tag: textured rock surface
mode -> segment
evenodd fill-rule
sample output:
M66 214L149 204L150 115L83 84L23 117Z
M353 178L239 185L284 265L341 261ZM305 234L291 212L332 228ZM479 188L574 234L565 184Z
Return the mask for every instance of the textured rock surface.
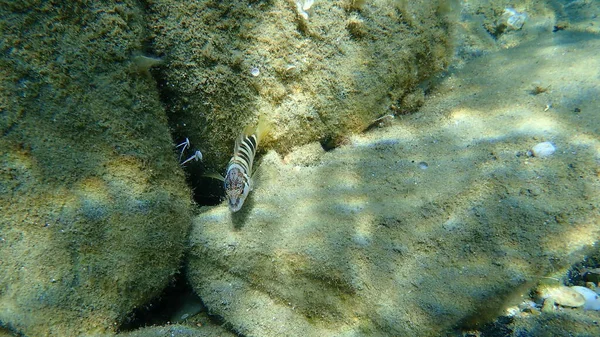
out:
M534 40L545 34L552 32L557 23L566 16L557 1L543 1L527 0L516 3L508 0L492 1L476 0L463 3L459 28L460 38L457 42L457 54L464 59L468 59L489 52L516 46L525 42ZM517 17L521 20L522 24L513 24Z
M12 333L7 330L5 330L2 328L0 328L0 337L16 337L19 336L15 333Z
M177 324L173 325L148 327L129 332L121 333L115 336L122 337L171 337L175 336L180 337L234 337L235 335L229 332L225 328L209 323L207 324L200 324L194 327L190 326L190 324L182 325Z
M53 1L19 1L0 4L1 28L0 131L0 214L0 323L27 336L74 336L114 330L131 309L144 303L161 291L178 267L189 225L190 194L177 163L164 114L152 79L133 70L131 57L141 52L144 30L142 13L136 1L125 1L118 4Z
M502 314L507 305L516 304L541 277L561 277L571 265L593 249L600 236L600 184L597 167L600 156L597 80L589 70L600 67L595 53L599 42L587 35L561 34L482 58L445 80L420 113L405 118L391 127L349 139L349 144L325 153L317 146L307 146L283 158L270 151L258 169L256 188L242 210L232 216L225 205L206 209L196 218L191 238L192 249L187 266L188 278L211 311L223 317L237 331L245 335L266 336L297 335L320 336L360 335L437 336L454 327L471 327ZM551 157L543 159L527 156L527 150L540 141L552 140L559 150ZM533 79L553 88L544 95L532 95L529 90ZM533 57L541 61L532 66ZM578 53L566 52L577 47Z
M186 2L166 0L149 3L150 29L155 32L153 50L166 59L161 86L175 133L182 139L187 136L205 155L205 161L220 171L230 157L234 141L240 131L260 114L267 115L275 124L271 145L283 154L292 147L319 140L336 146L348 133L361 131L376 118L394 109L414 111L423 92L413 93L418 82L445 69L451 53L448 15L452 9L444 5L445 1L316 1L309 11L307 20L300 16L294 1L202 1ZM252 76L251 68L259 69L259 76Z

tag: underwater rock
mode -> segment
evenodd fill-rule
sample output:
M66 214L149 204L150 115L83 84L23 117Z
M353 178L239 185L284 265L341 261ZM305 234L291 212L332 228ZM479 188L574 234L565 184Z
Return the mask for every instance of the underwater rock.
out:
M324 139L338 140L353 132L360 132L394 105L401 110L403 98L415 90L420 82L444 70L452 54L452 22L444 1L394 2L376 2L324 1L285 1L231 2L158 0L148 4L149 28L154 36L152 45L154 54L164 56L166 63L161 69L161 85L175 135L183 140L186 136L206 154L205 164L217 171L223 170L231 156L235 139L243 128L263 115L275 124L270 139L265 144L267 148L274 148L284 155L293 147Z
M538 290L541 298L545 300L544 306L547 306L546 301L553 304L556 304L567 307L579 307L583 306L586 302L585 298L577 291L571 287L561 286L555 287L543 287Z
M97 336L101 337L175 337L173 336L182 337L233 337L237 336L229 332L224 328L210 323L206 324L199 324L196 326L192 326L180 324L171 324L164 326L153 326L141 328L133 331L119 333L115 335L111 335Z
M194 221L190 242L191 249L186 268L188 280L210 311L222 317L238 334L264 336L294 335L301 331L308 336L337 336L343 331L367 331L372 335L437 335L457 324L474 325L498 315L508 299L524 294L537 277L552 268L538 252L540 245L531 243L559 235L564 230L555 224L537 225L547 220L546 212L561 213L578 207L566 196L551 191L542 202L510 191L510 199L498 205L507 187L519 191L522 181L534 181L535 173L525 176L499 164L493 168L494 181L484 177L471 160L454 161L455 152L429 144L420 146L418 141L382 142L390 139L389 134L379 139L356 141L315 158L316 162L297 165L284 163L275 152L268 152L258 169L255 191L242 210L232 215L225 205L204 209ZM426 148L445 164L424 170L400 158L413 158ZM573 303L555 294L556 301L562 305L583 306L583 297L574 292L580 303ZM462 224L450 232L443 226L451 216ZM484 145L480 145L466 158L489 153ZM404 131L392 126L385 131L400 136ZM432 193L437 196L432 199L425 198Z
M577 286L573 286L572 289L578 293L581 294L584 299L583 310L600 310L600 298L597 292L591 289L585 287Z
M15 333L13 333L0 327L0 337L18 337L20 336Z
M480 188L493 182L481 176L471 161L451 162L455 152L426 146L444 165L422 169L406 160L399 166L396 158L412 158L425 148L417 142L386 142L390 137L364 142L353 140L352 145L322 154L312 163L286 164L273 152L266 154L257 173L257 184L253 195L239 214L232 215L225 205L205 209L194 221L187 272L189 281L211 311L225 319L237 332L249 335L274 336L302 331L307 335L334 336L343 331L368 331L373 334L408 335L416 330L425 335L436 335L457 324L472 324L499 311L507 299L526 292L529 283L551 266L537 253L538 244L523 244L529 240L544 240L561 232L556 225L537 226L547 211L562 212L575 206L558 193L541 202L514 193L507 207L497 203L507 184L516 190L520 188L516 182L534 178L518 177L500 164L494 168L503 183ZM455 217L462 225L451 232L443 227L449 217ZM391 127L387 132L399 135L404 131ZM434 200L422 200L431 193L438 195ZM488 153L483 145L473 152ZM528 264L515 263L527 258ZM452 182L442 178L452 175ZM390 167L401 167L398 173ZM515 233L504 237L503 232ZM567 303L557 296L561 304Z
M598 81L583 59L597 67L597 40L585 38L575 45L590 54L569 53L575 40L560 45L554 36L529 46L482 57L442 82L420 111L359 136L350 136L343 145L325 153L317 142L281 157L274 151L268 152L257 166L254 190L241 211L231 214L226 204L203 208L194 220L185 276L205 305L237 333L250 336L365 336L437 336L456 333L456 329L471 329L504 314L507 306L517 305L541 279L570 268L600 239L598 220L600 197L597 173L597 139L589 136L574 138L574 128L599 129L593 108L598 96L586 96L585 118L568 113L568 107L556 107L556 111L532 111L527 105L530 99L516 83L524 83L523 78L539 77L550 82L557 74L546 69L559 69L563 63L575 69L551 84L574 95L584 89L593 93ZM516 155L527 140L549 136L547 124L538 125L540 120L552 120L551 137L566 149L551 160L534 160L527 156ZM535 67L514 68L548 50L561 55ZM541 328L549 320L553 327L560 325L558 315L539 314L534 318ZM588 317L580 325L595 329L596 311L569 310ZM428 169L420 169L419 162L429 162Z
M135 70L140 60L132 57L142 51L144 38L143 9L138 1L117 2L49 2L31 1L3 2L0 6L0 16L3 20L0 89L0 210L0 323L23 336L87 336L114 332L132 309L141 306L162 291L178 269L190 223L190 192L178 163L154 81Z
M532 151L533 156L541 158L545 158L550 156L555 153L556 149L554 145L550 142L541 142L543 143L539 143L533 147L531 151Z

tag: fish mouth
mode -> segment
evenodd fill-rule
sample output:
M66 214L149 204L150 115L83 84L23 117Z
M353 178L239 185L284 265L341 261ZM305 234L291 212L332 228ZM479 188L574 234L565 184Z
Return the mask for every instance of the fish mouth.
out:
M245 198L242 198L240 194L233 196L228 196L227 201L228 199L228 204L230 211L235 212L240 210L243 205L244 201Z
M242 205L240 202L238 202L234 204L230 202L229 204L229 208L231 212L236 212L240 210Z

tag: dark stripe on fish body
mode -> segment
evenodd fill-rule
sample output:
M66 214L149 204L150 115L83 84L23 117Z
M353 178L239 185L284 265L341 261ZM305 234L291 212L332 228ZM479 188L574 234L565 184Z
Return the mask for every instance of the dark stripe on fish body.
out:
M249 169L244 160L240 159L232 159L228 167L228 171L231 168L232 164L236 164L240 166L244 174L248 174Z
M245 150L249 157L251 156L253 157L256 151L256 140L254 135L253 135L245 139L244 140L240 146L240 150Z
M239 151L238 155L240 158L242 163L240 163L246 170L249 168L249 164L250 160L247 153L244 151Z
M240 147L240 152L245 152L248 156L249 158L253 156L254 154L255 153L249 143L243 143Z
M256 135L253 135L247 138L247 139L249 143L251 146L252 153L255 153L257 146L256 139Z
M232 163L234 162L241 166L244 170L246 174L251 174L250 169L253 160L255 155L257 143L256 135L250 135L252 136L247 136L241 141L237 152L232 159Z

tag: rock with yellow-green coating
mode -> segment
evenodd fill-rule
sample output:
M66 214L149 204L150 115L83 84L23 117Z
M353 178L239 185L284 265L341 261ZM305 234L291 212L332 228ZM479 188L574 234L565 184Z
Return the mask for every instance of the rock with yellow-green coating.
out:
M189 324L183 325L177 324L161 326L150 326L127 332L123 332L116 335L110 335L98 336L101 337L163 337L167 336L188 337L234 337L234 333L228 332L224 327L211 323L206 324L199 324L196 326L192 326Z
M220 170L229 160L235 139L247 124L257 120L257 115L266 115L274 124L271 140L263 144L285 154L293 146L301 145L318 140L332 147L339 145L350 133L361 131L382 114L415 111L415 92L418 83L446 68L452 50L450 40L452 6L446 5L447 1L290 1L286 0L245 2L187 1L162 0L151 2L148 7L150 17L149 28L155 35L153 47L156 54L165 57L162 87L175 132L182 139L187 137L204 151L206 163Z
M553 179L535 182L536 171L522 171L513 169L528 165L514 155L501 162L488 160L489 148L487 142L466 148L455 143L437 145L424 140L439 137L440 133L425 132L410 136L419 124L408 122L407 126L383 132L378 137L352 138L352 144L326 153L313 146L312 161L294 160L294 155L282 158L272 151L265 155L256 174L255 189L239 212L231 213L226 204L206 209L195 219L190 239L191 249L187 264L188 280L210 311L220 316L239 334L251 336L341 336L439 336L453 328L472 328L503 314L506 307L520 302L539 278L555 268L568 268L575 260L571 245L542 247L548 241L559 242L567 230L556 222L540 225L549 215L575 212L588 201L575 196L583 190L598 191L591 176L568 195L557 189L549 191L543 198L535 199L521 193L523 186L547 189L557 182ZM576 224L584 229L582 236L597 237L596 227L584 224L589 211L582 211ZM550 252L564 261L551 265L545 255ZM424 154L430 165L426 170L417 164ZM560 177L560 184L574 183L576 177ZM489 164L483 172L473 161ZM459 148L464 159L454 157ZM588 150L585 160L594 161ZM573 155L556 166L573 160Z
M563 64L578 65L582 59L599 66L600 59L592 57L600 41L588 46L589 38L568 37L569 43L560 43L552 36L515 50L507 50L481 58L452 75L439 86L437 95L424 104L423 110L385 128L350 137L347 144L327 153L317 144L306 145L283 157L272 151L263 156L254 176L254 189L239 212L231 213L226 204L204 209L194 220L187 263L187 279L212 313L218 315L238 333L247 336L433 336L454 335L457 330L471 330L507 313L506 309L521 303L532 287L556 273L563 275L585 256L592 262L600 234L598 225L600 201L597 138L585 136L572 141L574 128L600 128L594 107L598 104L597 96L590 96L579 117L564 106L556 108L564 119L555 119L556 111L530 111L526 106L529 99L515 83L538 74L565 92L591 90L598 82L587 66L578 67L565 78L555 79L552 70ZM543 325L549 324L569 335L556 321L564 322L584 335L597 335L597 312L574 310L577 322L559 317L569 310L553 315L542 314L526 322L515 319L527 331L545 330L547 335L557 335ZM553 121L553 139L569 148L551 160L540 160L524 155L547 131L545 119ZM521 61L551 51L560 55L576 46L580 51L541 66L513 71ZM528 127L515 131L515 120ZM579 84L576 90L569 87L571 81ZM494 85L488 85L490 78L497 79ZM536 329L528 328L535 321Z
M21 1L1 3L2 27L0 97L0 274L0 323L25 336L79 336L114 332L127 314L161 292L178 268L189 223L189 193L174 153L165 115L159 102L155 83L133 65L133 56L140 53L144 36L143 13L137 1L105 2Z

